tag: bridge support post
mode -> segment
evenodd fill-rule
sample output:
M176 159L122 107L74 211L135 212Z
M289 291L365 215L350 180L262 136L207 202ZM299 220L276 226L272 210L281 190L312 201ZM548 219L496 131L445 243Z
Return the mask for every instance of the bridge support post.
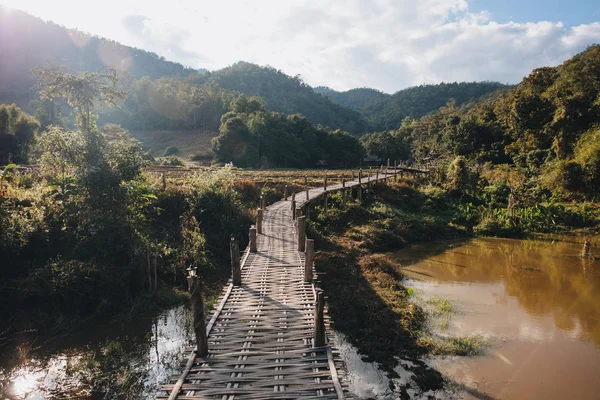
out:
M315 324L314 331L315 335L314 340L314 347L321 347L325 346L325 335L324 312L324 295L323 291L319 289L316 294L316 298L314 316Z
M303 252L305 251L306 241L306 227L305 222L306 218L305 216L301 216L297 218L297 222L298 246L298 251Z
M194 330L197 344L196 354L200 357L204 357L208 355L208 344L206 332L204 311L204 307L201 292L201 287L198 276L194 275L190 275L187 279L188 283L188 287L191 297L190 297L192 309Z
M323 194L324 208L324 217L327 217L328 198L327 193L325 193Z
M310 239L306 238L305 243L305 255L304 278L304 282L311 282L313 279L313 274L314 252L314 239Z
M258 234L262 234L262 228L263 216L264 212L262 208L259 208L257 211L257 225L256 223L257 232Z
M397 162L395 159L394 164L394 181L396 184L397 180Z
M230 239L230 251L232 271L232 281L233 285L237 286L241 286L241 271L240 260L239 245L233 234Z
M250 228L249 233L250 251L253 252L257 252L257 230L256 228L253 224Z
M358 195L359 203L362 204L362 187L360 184L358 187Z
M376 178L375 182L376 181L375 183L377 184L379 180L379 170L377 170L376 173Z

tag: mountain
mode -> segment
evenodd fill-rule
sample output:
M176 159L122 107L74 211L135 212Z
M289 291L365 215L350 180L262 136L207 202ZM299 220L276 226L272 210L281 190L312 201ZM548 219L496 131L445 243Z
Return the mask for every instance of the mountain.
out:
M405 117L417 118L437 110L446 104L450 99L454 99L457 106L472 102L481 100L485 97L501 89L510 87L497 82L462 82L460 83L444 83L433 85L424 85L408 88L400 91L389 97L368 105L362 110L362 114L367 118L374 130L380 130L397 129Z
M57 24L34 17L21 11L11 10L0 6L0 103L7 102L26 107L35 96L32 90L35 81L31 74L33 68L51 63L62 66L73 72L98 71L107 66L127 72L135 78L146 76L153 78L168 76L184 77L195 71L180 64L168 61L154 53L126 46L110 40L97 37L75 30L68 29Z
M327 98L318 94L298 76L290 76L281 71L271 67L262 67L248 62L239 62L234 65L202 76L200 80L212 80L223 88L240 92L248 96L259 96L265 99L269 109L289 115L298 113L304 115L314 124L319 124L335 129L341 129L356 134L366 132L368 127L365 121L357 111L352 110L334 102Z
M368 88L356 88L343 92L339 92L327 87L322 86L312 89L316 92L328 98L338 104L352 109L359 112L363 110L368 106L379 101L384 101L390 97L390 95L374 89Z
M192 110L202 106L192 94L197 92L189 85L206 88L205 92L212 97L210 108L203 105L206 122L211 107L225 113L229 102L219 100L224 96L230 98L237 92L250 96L262 96L270 110L287 114L302 114L315 124L359 134L369 131L397 128L406 116L416 118L436 110L454 97L458 105L481 98L505 86L495 82L467 83L452 83L414 87L389 95L373 89L361 88L340 92L325 87L311 88L298 76L290 76L277 69L243 62L212 72L187 68L180 64L169 61L158 55L44 21L20 11L9 10L0 6L0 103L15 103L29 112L34 112L28 103L36 97L31 69L50 63L62 66L71 72L98 71L105 67L117 68L130 78L123 80L123 85L131 91L142 86L149 88L149 93L137 90L138 103L152 98L154 106L143 107L129 100L129 109L120 111L118 119L104 118L103 121L115 122L138 126L143 120L145 129L185 129L188 125L196 129L201 124ZM181 87L192 97L184 102L189 104L185 109L171 110L165 114L165 108L174 108L176 104L166 98L177 97ZM220 118L220 114L215 111L210 124L212 130ZM226 95L214 95L221 89L228 91ZM136 113L136 123L132 123L132 112ZM155 128L150 120L161 121ZM169 94L162 100L158 98L161 93ZM156 102L162 103L156 114ZM166 79L175 79L181 82L163 81Z

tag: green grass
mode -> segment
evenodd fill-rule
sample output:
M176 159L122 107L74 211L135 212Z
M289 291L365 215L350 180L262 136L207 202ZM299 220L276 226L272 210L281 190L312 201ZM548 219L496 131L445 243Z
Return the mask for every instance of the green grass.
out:
M429 334L423 336L418 339L418 342L430 349L433 354L440 355L471 356L481 355L489 343L480 335L470 335L462 337L443 337Z
M450 314L456 311L454 307L451 302L447 299L441 298L436 296L431 298L425 302L432 307L431 312L433 316L438 317Z

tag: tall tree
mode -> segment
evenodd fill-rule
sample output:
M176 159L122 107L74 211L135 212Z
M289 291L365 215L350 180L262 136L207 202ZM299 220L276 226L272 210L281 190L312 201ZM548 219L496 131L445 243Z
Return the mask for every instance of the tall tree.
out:
M60 99L65 99L69 105L75 109L81 130L87 133L91 131L94 120L93 113L94 107L100 103L116 106L119 100L125 100L128 94L118 89L117 84L118 80L116 70L108 69L103 72L95 73L86 72L79 75L71 74L55 68L36 68L33 73L39 78L39 95L42 100L49 101Z

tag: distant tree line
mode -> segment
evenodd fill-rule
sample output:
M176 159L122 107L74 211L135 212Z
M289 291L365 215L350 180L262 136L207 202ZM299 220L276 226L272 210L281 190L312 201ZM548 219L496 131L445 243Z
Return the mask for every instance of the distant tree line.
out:
M269 111L261 98L240 96L232 103L232 110L221 117L220 134L213 139L213 150L220 162L231 162L242 167L276 167L299 168L315 167L319 164L324 164L330 167L344 167L360 165L363 150L357 138L340 130L333 131L319 126L315 126L305 117L297 114L286 116L280 113Z

